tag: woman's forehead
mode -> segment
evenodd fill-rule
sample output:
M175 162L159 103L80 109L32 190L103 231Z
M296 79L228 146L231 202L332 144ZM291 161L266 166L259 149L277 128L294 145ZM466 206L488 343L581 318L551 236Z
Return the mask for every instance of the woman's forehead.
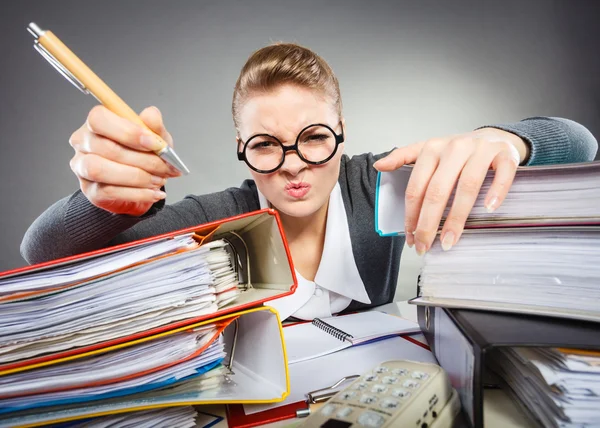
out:
M240 111L240 131L243 138L260 133L265 133L277 136L281 139L294 139L300 130L311 124L318 123L324 123L335 127L337 113L332 102L318 92L309 89L289 86L284 86L278 90L263 94L259 94L252 96L245 102Z

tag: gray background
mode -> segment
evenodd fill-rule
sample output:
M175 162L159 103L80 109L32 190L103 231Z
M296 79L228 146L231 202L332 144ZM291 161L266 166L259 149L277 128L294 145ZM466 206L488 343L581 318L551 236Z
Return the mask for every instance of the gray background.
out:
M470 130L489 123L509 122L536 115L564 116L584 124L596 136L600 135L600 60L598 55L600 3L592 0L464 1L131 1L33 1L3 2L0 17L0 83L1 193L2 197L0 271L26 264L17 250L26 228L48 205L78 189L68 164L73 152L68 143L69 135L83 123L95 100L76 91L35 52L26 26L31 20L56 34L137 111L152 104L161 108L179 154L194 174L168 182L168 201L176 201L188 193L204 193L238 185L249 173L235 158L234 131L230 114L231 95L238 72L251 52L273 41L294 41L314 49L330 63L340 80L348 130L346 153L379 152L426 138ZM404 251L400 282L406 285L397 297L412 297L419 261L412 251Z

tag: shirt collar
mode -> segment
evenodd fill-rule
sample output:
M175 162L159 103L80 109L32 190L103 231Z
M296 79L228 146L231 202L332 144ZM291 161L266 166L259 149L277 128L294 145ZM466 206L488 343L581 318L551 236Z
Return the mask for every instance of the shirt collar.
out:
M330 195L326 227L326 233L322 257L316 274L314 283L323 288L354 300L367 304L371 302L359 273L353 253L347 217L340 186L337 182ZM269 203L262 193L257 189L261 209L269 207ZM299 302L301 307L305 302Z

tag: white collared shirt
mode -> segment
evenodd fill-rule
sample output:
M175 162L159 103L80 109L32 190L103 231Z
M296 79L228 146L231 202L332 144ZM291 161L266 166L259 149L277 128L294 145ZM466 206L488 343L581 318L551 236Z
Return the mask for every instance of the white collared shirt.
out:
M266 304L277 309L282 320L292 316L300 319L311 320L317 317L328 317L340 312L348 307L353 299L366 304L371 303L357 268L352 249L347 217L339 183L336 184L330 195L323 252L314 282L303 278L296 269L298 284L295 294L267 302ZM258 194L261 208L269 208L269 203L259 190Z

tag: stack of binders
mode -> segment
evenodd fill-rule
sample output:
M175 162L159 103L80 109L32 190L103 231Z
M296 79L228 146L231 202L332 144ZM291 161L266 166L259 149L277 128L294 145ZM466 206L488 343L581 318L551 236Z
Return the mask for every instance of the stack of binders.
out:
M493 213L486 212L483 202L493 180L493 171L488 174L459 242L447 252L442 250L439 238L424 257L416 298L410 301L418 306L419 322L439 362L449 374L460 394L464 410L472 426L483 426L483 385L502 386L526 412L535 426L600 426L600 291L600 161L576 164L519 168L509 194L501 206ZM391 173L380 174L378 181L376 227L381 236L403 235L404 192L412 171L410 165ZM454 200L451 196L444 214L442 225Z
M33 426L68 422L68 426L147 426L157 426L157 421L164 421L163 426L193 426L195 413L191 405L225 403L268 403L282 401L289 393L289 379L281 324L277 312L262 303L294 293L296 281L289 252L277 213L272 210L263 210L119 246L0 274L0 427Z

